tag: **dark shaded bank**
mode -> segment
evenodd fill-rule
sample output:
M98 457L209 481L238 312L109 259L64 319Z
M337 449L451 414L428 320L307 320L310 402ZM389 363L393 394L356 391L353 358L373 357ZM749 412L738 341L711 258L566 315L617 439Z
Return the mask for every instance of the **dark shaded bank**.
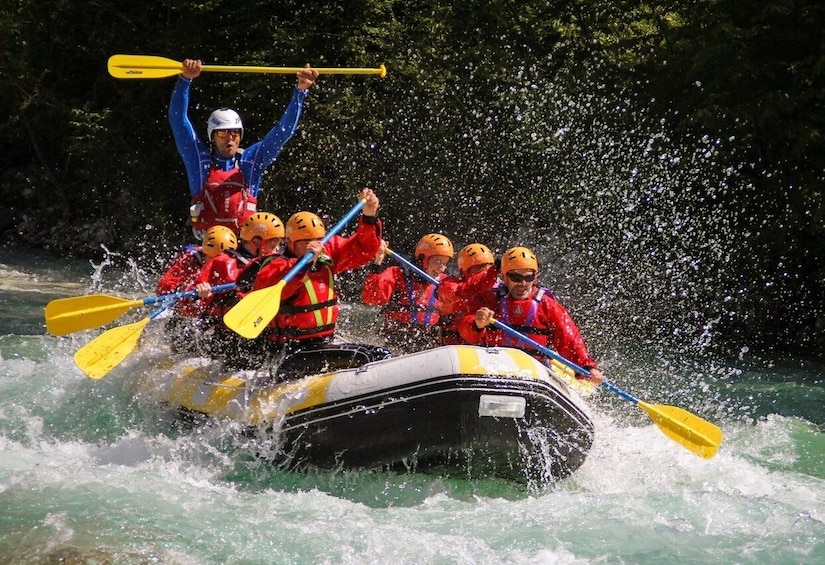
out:
M370 185L380 196L389 239L395 249L409 252L422 234L435 231L448 235L458 247L480 240L499 252L516 243L536 247L543 264L543 279L598 339L665 340L695 348L732 344L732 348L820 351L825 337L825 51L825 4L814 0L739 2L669 2L665 7L626 1L549 3L544 0L431 3L414 0L366 0L355 5L310 2L235 6L230 15L215 2L106 4L106 9L90 12L85 5L17 0L0 12L0 235L4 244L46 249L58 256L96 257L105 248L158 265L160 256L189 240L184 170L174 148L165 115L174 79L117 81L106 73L106 60L114 53L158 54L179 60L193 55L213 64L355 66L387 65L388 78L324 77L310 95L298 132L266 175L260 208L286 217L302 208L334 216L349 207L359 188ZM282 113L295 78L214 73L196 80L190 117L200 129L213 108L229 105L240 109L249 139L258 139Z

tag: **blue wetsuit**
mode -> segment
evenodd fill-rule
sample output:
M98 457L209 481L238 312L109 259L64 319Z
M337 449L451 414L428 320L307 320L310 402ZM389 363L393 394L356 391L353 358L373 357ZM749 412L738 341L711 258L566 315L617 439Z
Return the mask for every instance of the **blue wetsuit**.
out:
M171 100L168 115L177 148L184 161L189 183L190 194L193 198L199 194L203 188L212 166L220 170L228 171L234 167L237 161L252 196L257 197L263 173L267 167L276 160L283 146L295 133L302 111L307 92L296 88L283 116L278 124L268 132L262 140L239 152L240 156L227 159L212 151L198 136L188 117L188 110L191 81L179 76Z

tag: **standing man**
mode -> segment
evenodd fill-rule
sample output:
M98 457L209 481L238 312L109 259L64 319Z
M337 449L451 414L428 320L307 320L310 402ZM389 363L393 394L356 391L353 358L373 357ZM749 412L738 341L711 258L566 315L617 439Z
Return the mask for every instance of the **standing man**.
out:
M201 141L188 117L189 96L192 80L202 73L202 61L186 59L183 63L185 70L179 75L172 97L168 114L176 145L186 167L192 201L191 216L196 236L215 225L223 225L237 232L243 224L256 210L257 198L263 173L268 166L276 160L283 146L295 132L302 112L305 97L317 78L318 72L308 65L297 73L297 86L281 120L261 141L254 143L245 149L240 148L244 130L241 119L236 111L228 108L217 109L210 116L207 124L208 146Z

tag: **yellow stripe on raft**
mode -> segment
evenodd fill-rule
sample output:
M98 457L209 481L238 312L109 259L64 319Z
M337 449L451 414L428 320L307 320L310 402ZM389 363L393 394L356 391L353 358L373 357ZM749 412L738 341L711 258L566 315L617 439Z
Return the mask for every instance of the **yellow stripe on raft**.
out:
M586 397L591 395L599 387L587 379L580 379L576 377L575 371L558 361L554 359L550 363L550 369L558 376L569 386L581 396Z
M169 392L168 401L188 409L210 414L229 415L226 410L227 404L236 398L240 392L245 391L246 381L238 377L228 376L217 382L209 382L204 380L209 376L209 371L205 368L188 367L183 370L181 377L174 381Z
M516 376L532 378L537 378L541 376L537 369L537 361L525 353L519 350L507 348L498 349L494 352L467 346L456 346L458 357L460 373L470 375L489 375Z
M252 398L248 414L249 424L256 425L262 422L272 421L293 412L307 408L320 405L326 402L326 392L332 379L337 374L333 372L306 380L283 384L275 389L263 391Z
M456 346L461 374L515 376L531 378L540 378L545 375L537 370L540 362L525 352L511 348L496 349L494 353L487 350L464 346ZM588 380L576 378L574 371L565 365L554 359L550 363L550 370L560 379L582 396L590 396L598 387Z
M226 415L230 414L223 412L229 402L235 399L241 391L245 390L246 381L236 377L227 377L214 386L209 394L204 405L206 411L210 413L216 412Z
M208 372L205 368L187 367L182 372L181 376L173 381L168 396L168 402L185 407L190 409L201 410L200 407L193 406L191 400L195 392L203 383L203 379L208 376Z

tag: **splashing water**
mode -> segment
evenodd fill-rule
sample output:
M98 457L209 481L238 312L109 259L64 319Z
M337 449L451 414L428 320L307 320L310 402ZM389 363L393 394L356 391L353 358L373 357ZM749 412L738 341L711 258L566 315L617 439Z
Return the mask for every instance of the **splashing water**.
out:
M232 423L215 420L194 426L177 420L175 412L135 390L135 373L153 351L138 351L130 362L98 382L85 378L70 361L75 350L98 334L90 331L58 339L42 334L43 299L83 293L82 284L92 285L89 265L73 265L68 280L62 278L65 266L18 256L12 266L5 255L0 261L6 277L0 300L13 292L26 324L5 321L0 346L0 551L3 562L34 563L64 560L128 563L219 563L232 562L351 563L368 561L506 563L676 562L819 563L824 559L825 451L819 426L824 422L821 364L775 360L770 367L704 356L693 357L642 344L628 351L617 345L605 363L639 397L682 406L718 423L727 435L720 453L711 460L700 459L669 440L629 403L604 393L591 397L596 429L595 444L583 467L568 479L544 489L526 491L502 480L460 481L429 476L354 472L296 473L281 472L254 455L255 450ZM23 282L33 276L46 283L26 291ZM354 316L349 328L357 334L363 328ZM104 268L104 277L118 278Z

